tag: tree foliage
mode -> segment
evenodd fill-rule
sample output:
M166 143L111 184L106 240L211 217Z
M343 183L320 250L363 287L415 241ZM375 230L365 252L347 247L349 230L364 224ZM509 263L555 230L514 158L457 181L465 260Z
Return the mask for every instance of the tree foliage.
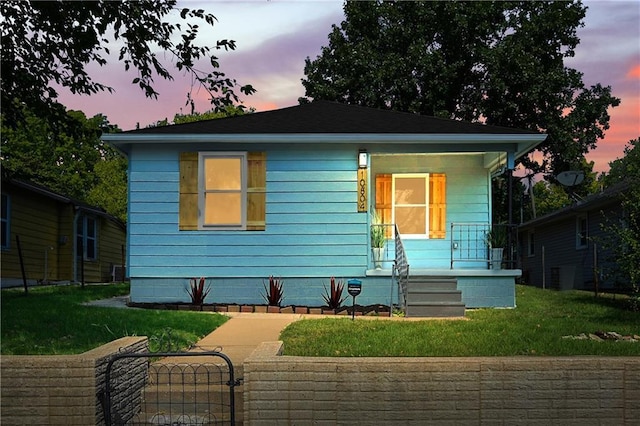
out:
M472 121L483 121L488 124L526 129L548 133L548 138L537 148L544 154L540 162L525 157L523 164L534 172L545 172L548 176L583 165L583 155L593 148L609 126L608 108L619 104L619 100L611 95L611 89L598 84L585 88L581 73L564 65L564 59L572 56L579 41L576 31L582 24L586 9L581 2L534 2L524 1L502 2L397 2L378 1L374 2L345 2L345 19L340 26L333 26L328 43L315 60L306 59L304 85L307 97Z
M89 190L85 200L88 204L101 207L106 211L126 223L127 219L127 161L122 155L116 155L111 158L100 161L95 164L93 169L95 180L94 184Z
M195 111L190 114L177 113L171 122L166 118L157 121L146 127L156 127L167 126L173 124L182 124L200 121L231 117L255 112L255 108L252 107L248 109L240 106L231 105L219 110L211 110L201 113Z
M624 149L624 156L609 163L610 168L608 173L603 174L602 179L605 186L608 186L631 179L640 180L640 137L628 142Z
M624 156L609 163L610 167L609 173L602 176L601 180L608 190L619 192L622 213L620 217L612 216L608 217L601 225L605 235L596 241L612 254L608 261L612 277L621 288L629 290L632 294L629 305L632 310L640 311L640 260L640 137L629 141L624 150Z
M126 222L126 160L112 148L101 141L99 136L104 132L120 131L116 126L112 126L104 116L98 115L88 119L81 111L68 111L68 122L74 125L65 126L64 131L57 129L44 119L25 111L23 122L15 127L5 126L3 120L1 129L2 135L2 169L3 176L22 179L40 184L56 192L101 208Z
M0 3L0 28L2 39L1 65L2 69L1 100L5 126L14 127L26 119L24 110L33 111L54 125L64 122L66 115L63 107L57 102L58 94L56 87L63 86L73 93L90 95L102 91L113 92L112 88L92 78L87 69L88 64L105 65L112 57L110 46L126 71L136 72L131 84L137 85L149 98L157 98L159 94L155 88L155 77L172 80L173 76L163 59L168 57L176 71L188 73L195 84L208 92L214 108L223 108L238 102L237 83L219 71L218 59L213 53L218 49L234 50L235 42L231 40L220 40L213 46L201 45L196 41L200 30L199 22L213 27L216 17L203 11L184 8L179 11L179 23L169 18L176 7L176 0L162 0L138 2L124 1L29 1L7 0ZM241 93L250 94L256 91L249 85L239 87ZM206 70L198 69L198 60L207 59L209 63ZM193 105L190 92L186 103Z

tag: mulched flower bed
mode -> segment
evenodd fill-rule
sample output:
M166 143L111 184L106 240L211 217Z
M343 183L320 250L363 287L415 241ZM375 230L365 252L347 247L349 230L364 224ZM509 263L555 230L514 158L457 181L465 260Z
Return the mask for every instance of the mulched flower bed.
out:
M127 306L147 309L166 310L183 310L187 311L226 312L267 313L289 313L319 315L352 315L352 306L346 306L333 310L326 307L314 307L290 305L281 307L262 305L215 304L194 305L190 303L139 303L129 302ZM366 315L371 316L389 316L390 310L388 306L375 304L377 305L355 305L355 315L358 316Z

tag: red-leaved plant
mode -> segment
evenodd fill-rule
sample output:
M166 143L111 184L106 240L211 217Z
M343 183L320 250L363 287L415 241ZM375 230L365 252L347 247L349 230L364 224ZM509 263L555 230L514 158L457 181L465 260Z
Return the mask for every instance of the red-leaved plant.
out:
M283 283L281 279L270 276L269 279L269 285L268 289L266 284L263 279L263 286L265 290L263 297L269 306L280 306L282 302L283 296Z
M191 278L190 283L190 287L187 291L191 298L191 303L194 305L202 305L210 291L210 285L206 285L206 281L205 277L199 277L199 282L197 278Z
M323 297L326 303L328 308L336 310L340 308L346 297L342 297L342 295L344 284L342 280L336 281L334 277L331 277L330 281L330 285L331 289L329 293L325 285L325 294Z

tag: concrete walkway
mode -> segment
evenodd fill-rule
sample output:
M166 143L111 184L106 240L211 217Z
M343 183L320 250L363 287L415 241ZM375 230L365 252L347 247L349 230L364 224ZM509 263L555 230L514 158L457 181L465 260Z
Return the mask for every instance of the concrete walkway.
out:
M292 323L303 318L302 314L279 314L257 313L225 313L230 319L198 342L192 351L210 351L217 350L228 356L234 365L241 366L246 358L255 350L260 343L268 341L277 341L282 330Z

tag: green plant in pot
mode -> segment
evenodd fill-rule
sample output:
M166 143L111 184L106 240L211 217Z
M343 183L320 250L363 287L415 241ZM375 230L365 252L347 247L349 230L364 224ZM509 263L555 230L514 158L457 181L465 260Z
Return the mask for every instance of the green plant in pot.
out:
M507 229L505 224L494 224L486 235L486 241L490 249L491 257L491 269L501 269L504 248L507 246Z
M373 255L374 265L376 269L382 269L382 262L384 255L384 249L386 242L385 228L382 225L382 220L378 212L375 209L372 214L371 239L371 243Z

